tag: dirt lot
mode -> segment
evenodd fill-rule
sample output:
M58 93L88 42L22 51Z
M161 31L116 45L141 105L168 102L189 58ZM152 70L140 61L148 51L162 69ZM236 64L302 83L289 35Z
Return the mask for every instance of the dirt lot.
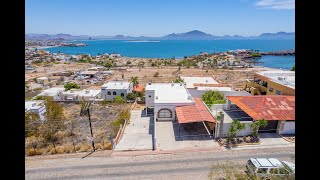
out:
M43 64L39 65L32 65L35 67L36 73L28 72L25 73L25 76L26 80L30 80L37 77L48 76L53 73L68 70L73 71L77 69L87 68L91 68L89 67L93 66L87 63L80 63L72 62L69 64L52 64L52 66L44 67L44 65Z
M160 83L161 82L167 82L167 83L171 82L179 76L177 75L196 76L212 76L216 77L223 83L231 84L237 88L244 87L246 79L253 78L253 73L262 70L271 70L271 68L245 68L231 70L221 69L209 69L208 71L204 69L194 68L185 69L181 68L179 72L177 67L173 68L140 68L142 69L136 68L129 68L125 70L117 71L115 73L109 80L122 80L122 73L125 80L129 80L133 76L138 76L138 81L143 84L147 83L148 81ZM159 77L153 77L156 72L159 72Z

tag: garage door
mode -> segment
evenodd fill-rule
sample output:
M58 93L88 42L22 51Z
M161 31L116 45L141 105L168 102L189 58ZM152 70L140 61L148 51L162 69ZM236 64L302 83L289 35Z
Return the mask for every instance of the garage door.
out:
M268 123L266 127L262 128L259 129L259 133L268 132L268 133L272 132L276 132L277 127L278 125L278 121L272 120L273 121L268 121Z

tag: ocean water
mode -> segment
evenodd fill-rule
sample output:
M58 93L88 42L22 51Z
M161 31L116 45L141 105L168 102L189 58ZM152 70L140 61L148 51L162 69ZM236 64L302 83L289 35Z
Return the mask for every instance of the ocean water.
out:
M87 40L83 41L73 41L76 42L88 44L88 46L82 47L63 47L47 48L46 50L56 53L59 52L67 54L87 54L96 55L99 53L119 53L123 56L132 57L159 58L182 58L185 56L196 55L202 52L206 52L210 53L217 52L223 52L228 50L243 49L252 49L262 51L277 51L282 50L295 49L295 44L294 40L175 40L145 41L136 41L114 40ZM287 69L293 65L295 60L294 56L266 56L258 60L264 62L263 66L267 67Z

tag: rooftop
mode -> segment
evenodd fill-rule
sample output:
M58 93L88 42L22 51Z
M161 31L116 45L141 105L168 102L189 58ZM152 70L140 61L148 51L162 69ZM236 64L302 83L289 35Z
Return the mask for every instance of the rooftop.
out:
M87 70L89 71L85 71L81 72L81 74L94 75L98 73L99 73L99 71Z
M250 158L251 162L257 167L277 167L282 166L282 164L278 159L272 158Z
M206 90L209 91L207 90L221 91L233 91L231 87L197 87L197 90Z
M44 106L44 100L34 100L30 101L25 101L25 107L26 111L36 109L38 109Z
M200 98L194 98L195 104L191 105L183 106L178 106L175 108L179 124L184 123L203 122L207 121L210 122L216 122L209 110L201 100Z
M181 76L181 80L182 78L186 84L186 88L193 88L196 86L193 84L219 84L218 82L211 77L195 77Z
M142 92L145 88L145 86L141 84L137 84L139 85L133 87L133 91L140 92Z
M64 91L66 89L62 87L54 87L52 88L46 89L44 90L39 94L36 96L55 96L59 93Z
M111 89L128 89L131 83L126 81L112 81L108 82L102 85L102 88Z
M227 96L227 97L231 102L235 104L241 109L255 120L259 120L263 119L268 120L295 120L295 96L272 95L261 95L259 96Z
M150 84L147 84L145 90L146 88L146 91L150 90L154 90L155 92L155 98L154 102L157 103L193 103L192 97L191 96L184 85L179 83L154 83Z
M261 71L256 73L256 74L267 77L269 79L272 81L289 87L295 89L295 71L292 71L278 70L276 71Z
M101 94L101 90L90 89L90 90L88 89L86 90L71 90L63 92L64 95L74 95L81 96L94 97L98 95L100 92Z

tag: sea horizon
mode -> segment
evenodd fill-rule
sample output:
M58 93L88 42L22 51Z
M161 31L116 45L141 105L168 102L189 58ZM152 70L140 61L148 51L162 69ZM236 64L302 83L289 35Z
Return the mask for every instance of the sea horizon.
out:
M71 55L86 54L95 55L109 53L107 54L118 53L125 57L134 58L170 58L181 59L187 56L197 55L203 52L211 53L220 52L225 52L230 50L243 49L248 49L259 50L260 52L273 51L290 50L295 49L295 40L161 40L154 42L152 40L148 41L112 40L80 40L76 41L68 41L74 43L79 42L87 44L89 46L77 47L60 47L44 48L53 53L61 52L62 53ZM264 56L257 61L265 62L261 66L273 68L290 69L295 62L295 56Z

